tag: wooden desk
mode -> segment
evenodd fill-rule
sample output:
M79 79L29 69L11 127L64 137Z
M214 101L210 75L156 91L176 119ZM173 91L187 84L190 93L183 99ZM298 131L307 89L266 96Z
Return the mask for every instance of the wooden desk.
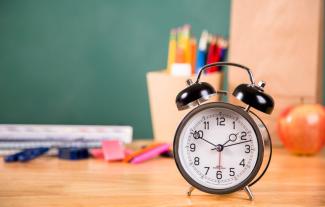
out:
M273 160L266 176L252 188L255 198L252 202L247 200L247 196L243 191L223 196L206 194L195 190L190 198L186 196L187 184L178 172L172 159L164 158L158 158L139 165L134 165L122 163L108 163L102 160L64 161L54 158L46 157L38 159L26 164L7 164L0 162L0 207L15 206L19 207L58 206L183 206L223 206L227 204L243 206L281 204L289 206L325 206L325 155L319 155L315 157L300 157L292 156L282 149L275 149Z

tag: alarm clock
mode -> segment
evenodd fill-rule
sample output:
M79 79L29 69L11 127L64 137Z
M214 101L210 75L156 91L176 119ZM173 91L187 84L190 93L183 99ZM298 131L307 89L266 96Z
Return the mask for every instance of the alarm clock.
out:
M176 98L176 103L178 110L192 109L183 119L180 123L176 131L174 139L173 148L176 165L184 179L191 185L187 193L189 197L194 189L198 189L205 192L213 194L226 194L241 190L245 190L251 200L253 200L253 195L250 187L262 178L270 163L272 155L272 145L269 133L265 125L262 121L251 109L252 108L267 114L271 114L274 107L274 103L273 98L264 91L265 83L262 81L256 84L251 71L248 67L239 64L227 62L219 62L206 65L200 69L199 73L195 82L187 79L187 87L178 94ZM213 96L218 94L227 95L227 91L217 91L208 83L199 81L203 72L208 68L214 66L233 66L246 71L250 79L250 83L243 83L236 87L232 94L234 96L245 104L246 108L225 102L216 102L202 103L208 100Z

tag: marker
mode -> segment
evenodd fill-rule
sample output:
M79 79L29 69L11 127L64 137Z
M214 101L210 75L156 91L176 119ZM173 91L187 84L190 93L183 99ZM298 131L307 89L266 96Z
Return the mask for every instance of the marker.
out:
M73 147L71 148L59 148L58 151L58 156L60 159L71 160L76 160L87 159L89 156L88 148L77 148Z
M145 161L156 157L165 152L169 150L170 145L168 144L163 144L161 145L156 147L144 153L140 154L140 155L133 158L130 163L135 164L137 164Z
M131 153L125 157L123 161L125 162L129 162L136 157L153 149L161 145L161 143L154 143L150 145L140 149L141 150L136 151L132 153Z

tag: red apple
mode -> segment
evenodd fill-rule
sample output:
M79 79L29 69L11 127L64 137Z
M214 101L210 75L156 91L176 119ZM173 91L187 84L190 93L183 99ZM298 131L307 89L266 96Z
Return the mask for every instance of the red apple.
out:
M286 148L291 152L295 154L304 155L311 155L315 154L321 150L325 143L325 111L324 107L318 104L305 104L286 108L280 115L277 121L277 129L280 139Z

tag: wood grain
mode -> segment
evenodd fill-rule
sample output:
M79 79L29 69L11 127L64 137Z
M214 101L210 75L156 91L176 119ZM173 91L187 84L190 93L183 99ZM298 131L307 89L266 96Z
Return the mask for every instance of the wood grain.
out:
M102 160L65 161L50 157L41 158L25 164L10 164L0 163L0 207L43 206L218 206L228 205L233 206L268 206L272 205L295 206L325 206L325 158L323 154L313 157L299 157L288 154L284 149L275 149L274 156L269 170L264 178L252 188L255 198L252 202L248 200L246 194L242 191L227 195L211 195L195 190L190 198L185 195L188 185L177 171L174 161L168 158L158 158L139 165L134 165L123 163L108 163Z

